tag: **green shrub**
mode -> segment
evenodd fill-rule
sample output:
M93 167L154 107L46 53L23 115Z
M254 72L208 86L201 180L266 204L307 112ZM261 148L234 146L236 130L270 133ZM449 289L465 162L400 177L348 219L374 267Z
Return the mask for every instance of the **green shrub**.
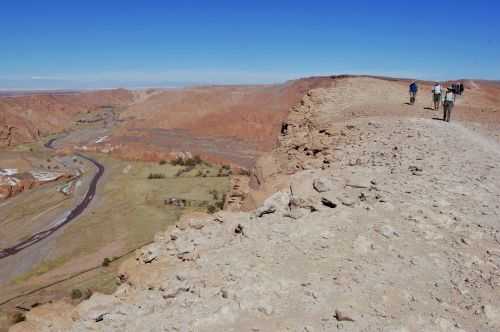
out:
M26 320L26 318L25 314L20 312L17 312L13 314L12 318L12 322L15 324L22 322Z
M102 266L104 267L108 267L112 261L111 260L111 259L107 257L103 259Z
M148 175L148 179L164 179L165 177L165 175L160 173L151 173Z
M167 162L164 160L160 160L159 163L159 165L165 165Z
M179 170L175 175L175 177L178 177L185 173L187 173L191 171L196 167L194 166L190 165L192 166L187 166Z
M195 164L198 165L203 163L203 161L199 155L195 155L193 159Z
M213 198L216 202L217 201L219 197L218 198L218 194L217 190L212 189L212 190L209 191L209 193Z
M188 158L186 159L179 157L171 161L171 164L175 166L194 166L199 165L203 163L203 161L200 156L197 155L192 158Z
M223 209L224 205L224 201L218 201L214 204L216 209L221 210Z
M187 158L189 159L184 160L184 165L189 166L194 166L198 165L202 163L202 159L197 155L192 158Z
M171 165L176 166L184 166L185 164L185 162L183 158L179 157L177 157L177 158L171 161Z
M74 300L82 298L83 294L81 290L79 289L73 289L71 292L71 298Z
M217 210L217 208L213 205L208 205L207 210L208 213L211 214L215 213Z

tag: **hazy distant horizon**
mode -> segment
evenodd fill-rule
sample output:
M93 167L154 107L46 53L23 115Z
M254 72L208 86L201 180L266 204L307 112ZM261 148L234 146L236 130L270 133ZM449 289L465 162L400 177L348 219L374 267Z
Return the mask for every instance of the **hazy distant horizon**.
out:
M7 94L10 92L42 92L71 92L86 91L105 90L122 89L135 90L158 89L178 89L198 86L217 85L255 85L280 84L290 80L294 80L308 77L345 75L383 77L398 79L416 79L420 81L439 81L472 80L483 81L500 82L500 80L493 80L489 79L464 77L437 79L418 78L401 75L393 76L367 73L361 74L341 73L337 74L328 74L308 75L293 77L281 81L271 82L202 82L173 82L169 81L157 82L137 82L133 81L125 82L120 82L106 81L105 83L87 82L55 81L50 81L37 80L37 84L21 87L10 86L4 87L0 86L0 93Z
M164 89L181 88L203 84L199 82L89 82L67 81L38 81L33 84L30 84L24 81L18 81L12 80L2 86L0 82L0 91L63 91L77 91L94 90L127 89L131 90L148 89Z

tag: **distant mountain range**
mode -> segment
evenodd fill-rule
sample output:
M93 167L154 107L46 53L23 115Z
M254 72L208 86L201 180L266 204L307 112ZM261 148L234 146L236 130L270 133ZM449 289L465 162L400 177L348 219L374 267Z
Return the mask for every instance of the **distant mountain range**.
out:
M46 90L67 91L96 90L122 88L130 89L153 88L175 88L192 86L201 84L201 82L162 81L126 81L110 80L88 81L77 81L57 79L49 79L37 78L35 79L12 80L10 79L0 79L0 95L4 95L13 91L37 91Z

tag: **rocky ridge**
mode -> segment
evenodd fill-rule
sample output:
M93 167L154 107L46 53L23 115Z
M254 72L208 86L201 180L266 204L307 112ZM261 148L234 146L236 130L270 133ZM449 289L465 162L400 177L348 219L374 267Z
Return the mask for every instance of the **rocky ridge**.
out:
M155 243L139 251L136 258L124 264L117 279L121 284L114 295L97 294L75 307L62 301L35 308L28 312L26 321L14 326L11 331L377 331L497 331L500 327L500 167L500 145L459 123L448 123L422 118L416 111L413 117L353 117L348 121L327 121L369 105L352 105L353 96L341 96L338 87L313 90L290 115L288 131L283 136L279 147L267 159L273 167L257 177L261 185L281 189L270 196L253 212L222 212L215 215L187 216L174 228L156 237ZM386 86L392 93L385 106L390 110L401 106L397 100L399 85ZM381 83L374 79L359 79L365 84L377 90ZM341 84L355 84L353 78ZM370 96L358 95L356 101ZM371 94L369 89L358 93Z

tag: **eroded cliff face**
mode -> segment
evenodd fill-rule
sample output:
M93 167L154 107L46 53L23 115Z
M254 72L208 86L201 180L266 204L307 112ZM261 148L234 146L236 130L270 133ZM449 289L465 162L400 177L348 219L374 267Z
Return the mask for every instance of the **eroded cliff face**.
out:
M0 97L0 147L12 146L23 143L34 142L44 135L59 132L73 125L74 117L77 113L83 113L91 111L100 106L107 105L125 105L132 102L134 97L131 92L124 90L109 90L107 91L101 91L63 94L41 94L14 96L8 96Z
M500 319L500 231L498 223L500 216L500 144L488 127L464 120L471 116L466 105L480 94L477 90L458 101L455 115L462 120L450 123L434 120L440 113L424 109L428 100L420 99L412 106L405 105L406 83L368 78L344 78L333 87L311 90L287 118L288 127L274 151L259 160L255 181L257 209L247 212L222 212L215 215L185 216L177 226L157 236L153 244L138 251L134 257L123 265L117 279L121 285L114 295L96 294L75 307L63 302L35 308L26 314L27 321L14 326L10 331L280 331L334 331L340 329L350 331L498 331Z
M319 77L292 81L286 83L266 86L213 86L161 91L128 107L121 115L123 121L114 131L108 143L118 147L113 153L123 158L136 159L146 158L160 160L179 153L188 152L193 155L199 155L212 162L231 164L237 167L251 169L262 154L270 151L276 146L281 124L286 118L291 106L296 104L309 89L324 86L329 86L334 82L332 77Z

